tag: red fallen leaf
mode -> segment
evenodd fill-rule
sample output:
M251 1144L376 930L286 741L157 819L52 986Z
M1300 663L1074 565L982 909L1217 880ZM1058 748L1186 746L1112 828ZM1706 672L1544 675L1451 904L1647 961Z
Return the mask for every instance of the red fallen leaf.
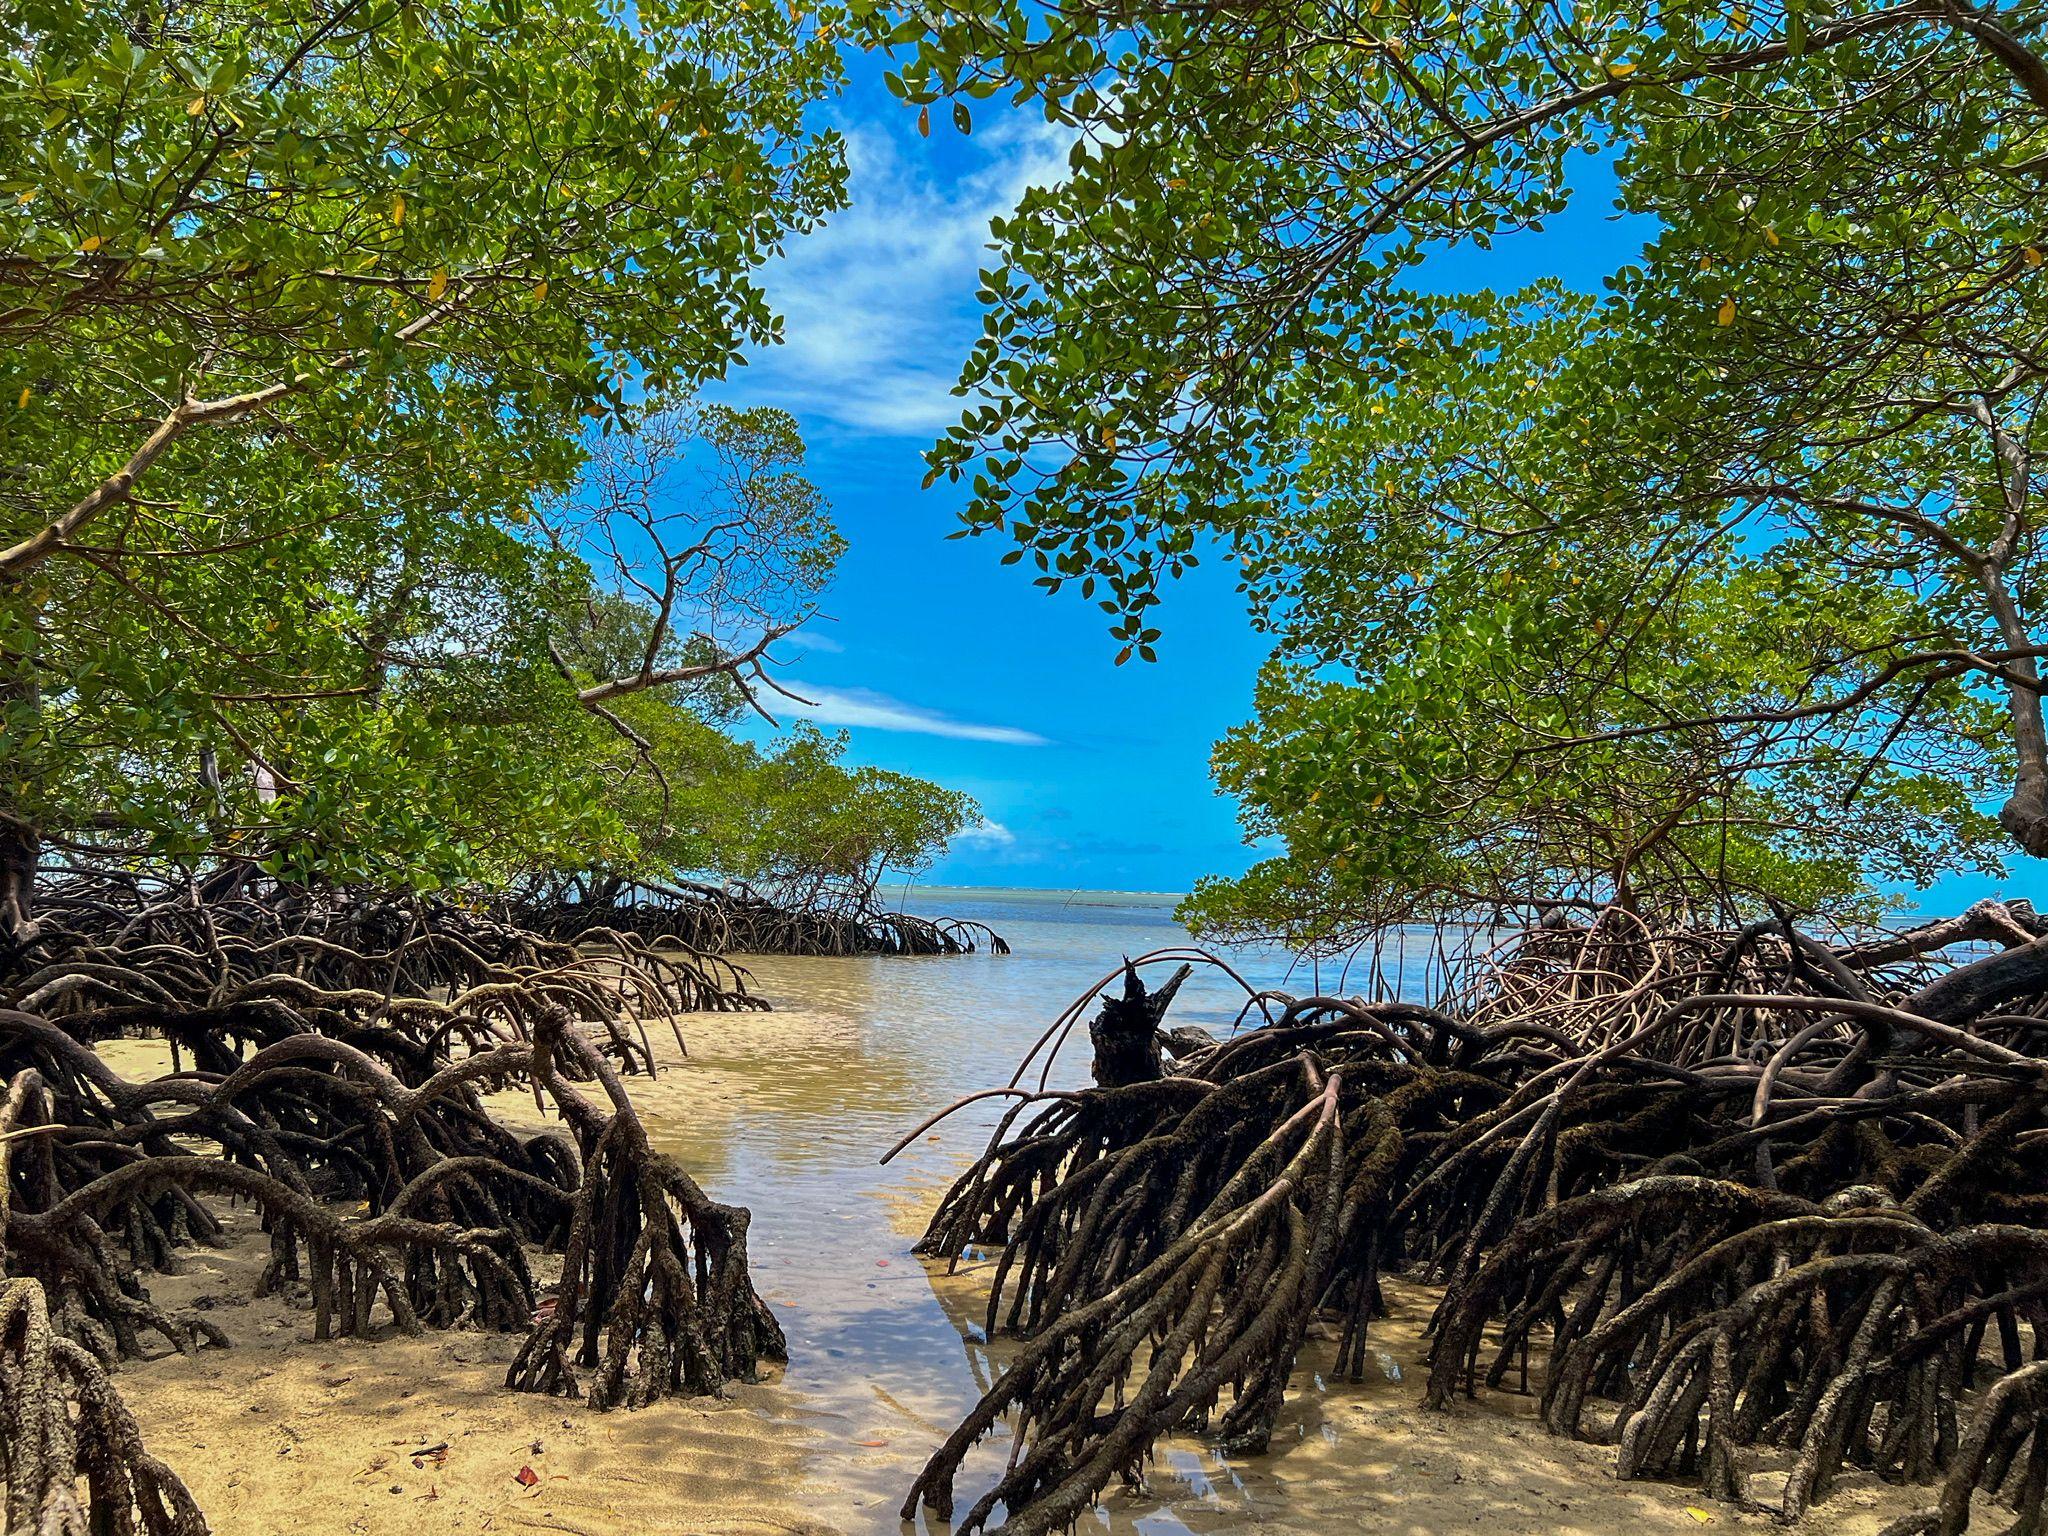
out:
M853 1442L858 1446L872 1448L886 1447L889 1443L886 1439L872 1439Z
M890 1267L891 1260L883 1259L876 1260L877 1267Z
M515 1480L522 1486L530 1488L538 1484L541 1480L539 1476L530 1465L523 1465L515 1476Z

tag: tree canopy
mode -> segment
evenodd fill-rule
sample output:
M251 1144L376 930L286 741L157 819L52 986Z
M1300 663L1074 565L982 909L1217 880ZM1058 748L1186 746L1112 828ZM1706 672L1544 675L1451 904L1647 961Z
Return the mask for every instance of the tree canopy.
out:
M1283 835L1291 856L1197 899L1197 919L1284 931L1471 902L1616 896L1686 905L1857 902L1875 881L1921 882L1944 869L2048 850L2048 790L2034 629L2044 235L2036 206L2048 81L2026 13L1892 4L1460 9L1378 2L1268 8L950 5L888 22L907 97L1013 90L1077 133L1069 180L1025 195L983 280L986 332L964 369L968 409L932 455L933 472L972 484L971 527L1010 536L1050 590L1074 584L1110 614L1123 659L1159 642L1158 586L1222 541L1279 648L1254 720L1218 749L1221 782L1244 797L1249 830ZM1432 256L1542 229L1579 183L1605 188L1657 233L1592 296L1548 284L1510 295L1432 287Z
M272 6L51 4L11 8L0 26L0 710L0 852L16 887L38 844L175 860L248 859L287 877L429 885L545 868L762 866L734 837L676 843L679 801L762 801L771 764L831 752L810 736L776 753L706 740L767 681L767 646L809 616L842 548L787 414L693 403L748 348L780 336L754 273L845 198L841 146L811 111L841 80L831 17L777 6L290 1Z

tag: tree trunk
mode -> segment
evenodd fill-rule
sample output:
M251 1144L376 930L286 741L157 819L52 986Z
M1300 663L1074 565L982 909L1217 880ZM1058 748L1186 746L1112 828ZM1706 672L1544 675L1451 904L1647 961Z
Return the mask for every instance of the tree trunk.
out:
M1909 1011L1940 1022L1965 1025L2000 1003L2031 997L2048 988L2048 936L2023 943L1947 972L1909 997L1904 1005Z
M201 900L211 903L229 900L239 895L260 873L260 868L253 860L229 857L197 883Z
M34 942L41 932L34 916L34 883L41 841L35 829L26 822L0 812L0 954L10 954Z
M1978 576L2003 643L2016 653L2005 667L2009 722L2017 763L2013 792L1999 813L1999 823L2022 849L2037 857L2048 857L2048 725L2044 720L2038 668L2031 654L2032 634L2005 579L2005 567L2018 547L2026 522L2029 475L2026 448L1994 425L1985 405L1983 419L1992 430L1993 445L2008 472L2004 491L2007 513L2007 529L1978 565Z
M1118 1087L1157 1079L1164 1075L1160 1024L1177 991L1191 973L1193 966L1184 964L1155 992L1149 993L1135 967L1126 962L1124 997L1103 996L1103 1008L1088 1029L1095 1053L1091 1068L1096 1084L1103 1087Z
M2000 824L2024 851L2037 857L2048 857L2048 773L2037 762L2023 764L2012 795L1998 813Z

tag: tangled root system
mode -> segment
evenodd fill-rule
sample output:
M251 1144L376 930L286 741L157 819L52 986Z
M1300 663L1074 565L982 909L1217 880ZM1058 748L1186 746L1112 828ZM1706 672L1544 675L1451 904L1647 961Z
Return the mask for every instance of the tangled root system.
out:
M1145 970L1200 961L1178 950L1134 961L1091 1025L1096 1086L1070 1092L1020 1086L988 1149L941 1202L920 1249L940 1258L995 1252L988 1328L1023 1341L990 1392L929 1461L903 1506L949 1518L966 1452L1010 1414L1016 1449L959 1525L1026 1536L1066 1528L1117 1478L1135 1482L1160 1436L1207 1430L1236 1452L1265 1448L1311 1321L1324 1320L1337 1339L1336 1371L1358 1380L1387 1272L1440 1283L1426 1401L1503 1390L1536 1392L1551 1430L1610 1441L1621 1476L1688 1480L1714 1496L1795 1516L1826 1498L1845 1467L1942 1487L1939 1506L1893 1532L1962 1531L1978 1494L2020 1511L2013 1533L2039 1533L2048 1458L2048 1055L2048 926L2023 904L1985 905L1951 922L1858 944L1826 944L1777 921L1733 933L1654 935L1625 912L1534 929L1478 967L1439 1007L1245 992L1255 1024L1218 1043L1160 1029L1178 974L1148 992ZM1084 996L1039 1044L1054 1051L1086 1011ZM1766 1463L1784 1477L1767 1498L1752 1489Z
M1009 945L987 925L963 920L936 920L880 907L866 890L839 895L813 891L798 900L783 903L743 885L659 884L615 878L538 881L508 908L518 923L560 939L579 939L596 928L671 943L705 954L770 954L812 956L892 955L923 956L963 954L984 948L997 955L1009 954Z
M144 1449L138 1431L99 1358L53 1328L47 1298L39 1280L5 1275L10 1235L7 1207L0 1203L0 1479L6 1486L4 1529L48 1536L84 1536L87 1531L143 1532L145 1536L204 1536L207 1526L193 1499L174 1473ZM0 1189L7 1188L12 1151L28 1135L44 1096L41 1081L25 1071L6 1084L0 1100Z
M757 1007L739 970L626 932L592 931L574 946L445 901L226 883L207 887L75 871L51 888L35 938L0 963L0 1080L9 1084L0 1135L0 1369L0 1447L11 1531L193 1533L206 1527L176 1477L146 1453L106 1374L118 1362L166 1347L188 1352L227 1343L213 1324L154 1303L148 1281L220 1234L218 1203L243 1202L259 1211L271 1252L260 1284L306 1306L317 1338L459 1326L526 1334L510 1385L613 1406L711 1390L785 1354L781 1335L748 1278L745 1210L716 1203L651 1143L623 1084L654 1067L646 1024L697 1007ZM107 1038L147 1034L170 1043L174 1070L151 1080L126 1079L93 1047ZM487 1113L482 1093L518 1084L559 1114L567 1133L519 1134ZM543 1297L530 1263L543 1250L564 1255L559 1288Z

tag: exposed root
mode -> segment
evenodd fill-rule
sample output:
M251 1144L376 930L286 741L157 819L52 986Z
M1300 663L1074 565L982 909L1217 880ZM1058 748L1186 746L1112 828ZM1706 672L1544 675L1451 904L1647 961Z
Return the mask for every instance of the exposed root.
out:
M41 1286L31 1279L0 1279L0 1477L6 1484L6 1530L46 1536L85 1536L88 1531L140 1531L149 1536L203 1536L209 1527L177 1475L143 1448L140 1433L98 1359L53 1330Z
M47 1536L86 1536L86 1532L142 1532L146 1536L203 1536L208 1528L194 1501L173 1472L143 1448L135 1423L113 1388L99 1359L52 1328L47 1298L38 1280L6 1276L12 1235L6 1203L0 1201L0 1482L6 1486L4 1530ZM0 1102L0 1192L8 1189L11 1153L39 1123L31 1118L43 1096L41 1083L29 1072L10 1081Z
M655 1151L616 1074L563 1017L553 1020L536 1041L540 1078L550 1089L584 1146L584 1177L575 1199L558 1293L540 1315L507 1375L508 1387L575 1397L582 1391L571 1363L594 1370L587 1393L592 1407L639 1406L668 1395L716 1393L729 1379L753 1380L759 1360L787 1358L782 1331L747 1279L747 1210L714 1202L672 1159ZM549 1058L565 1054L599 1081L612 1102L608 1117L559 1076Z
M537 888L509 908L518 923L560 939L578 939L595 929L634 934L646 941L703 954L775 954L817 956L962 954L984 947L998 955L1009 953L1009 945L985 924L959 920L934 920L879 907L865 894L784 904L742 885L657 884L614 877L547 884Z
M2021 1531L2039 1531L2042 1392L2022 1339L2048 1353L2048 1129L2048 944L2031 909L2015 905L1863 945L1830 946L1776 922L1729 934L1651 935L1628 913L1535 929L1473 973L1442 1006L1253 996L1266 1022L1208 1047L1163 1035L1137 967L1183 961L1178 952L1139 960L1091 1027L1098 1087L1065 1093L1020 1090L984 1155L947 1194L921 1246L934 1256L998 1250L988 1324L1025 1340L1012 1365L924 1469L903 1509L951 1515L954 1480L969 1448L1010 1413L1016 1447L1002 1477L969 1508L959 1528L1038 1534L1069 1526L1118 1476L1134 1482L1159 1436L1214 1426L1232 1450L1263 1448L1310 1321L1323 1314L1339 1334L1338 1371L1359 1373L1383 1270L1443 1280L1428 1400L1487 1389L1541 1390L1544 1419L1559 1434L1596 1433L1614 1442L1621 1476L1679 1478L1744 1503L1758 1455L1769 1451L1791 1469L1778 1508L1791 1518L1825 1497L1845 1466L1947 1485L1935 1530L1960 1531L1973 1487L2017 1501ZM1962 1404L1998 1361L2007 1374L1965 1426ZM1960 940L2004 946L1956 965L1937 952ZM1056 1050L1081 1014L1077 1004L1039 1044Z
M2048 1361L2038 1360L2001 1378L1988 1392L1952 1460L1935 1509L1887 1525L1881 1536L1958 1536L1969 1526L1972 1495L1979 1491L2001 1498L2020 1515L2000 1536L2038 1536L2048 1522L2043 1510L2048 1510Z
M645 1020L697 1006L756 1007L738 970L627 934L593 931L574 947L440 901L273 888L249 876L176 886L116 871L69 876L55 887L33 939L0 970L0 1073L12 1077L0 1138L0 1359L10 1531L191 1533L205 1528L177 1480L144 1454L104 1372L164 1344L186 1352L227 1342L209 1321L152 1302L148 1282L220 1232L210 1201L246 1202L260 1212L271 1250L262 1283L306 1305L316 1338L461 1327L528 1333L515 1384L575 1395L574 1351L597 1407L714 1390L784 1352L781 1334L748 1279L745 1210L717 1203L648 1142L621 1075L653 1070ZM523 1083L559 1111L570 1133L518 1136L486 1113L482 1092ZM177 1070L132 1082L97 1054L95 1042L140 1033L168 1041ZM528 1259L540 1247L566 1250L560 1294L539 1299ZM84 1505L71 1491L73 1467L86 1480Z

